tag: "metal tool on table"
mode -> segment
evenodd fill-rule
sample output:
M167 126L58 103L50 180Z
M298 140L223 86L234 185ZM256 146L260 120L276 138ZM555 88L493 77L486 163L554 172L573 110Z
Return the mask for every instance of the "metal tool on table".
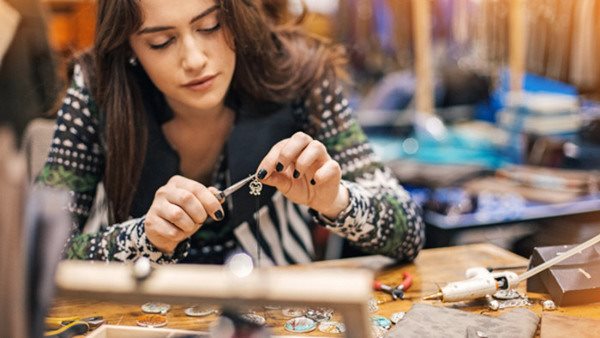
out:
M394 290L399 294L399 298L402 299L404 298L404 292L408 290L412 285L413 281L413 278L411 274L405 271L403 273L403 279L402 283L397 286Z
M413 277L407 272L403 272L403 279L402 283L395 287L393 287L376 280L373 283L373 289L377 291L381 291L389 294L392 296L393 300L402 299L404 298L404 291L408 290L412 284Z
M76 321L68 324L57 329L44 332L44 337L53 338L70 338L78 335L82 335L88 332L90 328L86 322L80 321Z
M467 280L450 283L443 287L436 293L422 298L425 300L430 300L439 299L443 302L453 302L479 298L492 294L499 290L505 290L514 288L523 281L550 267L563 261L595 244L600 242L600 234L591 239L542 264L539 265L519 275L511 271L495 272L489 272L486 268L480 267L468 269L466 273Z
M256 174L253 174L245 178L230 186L223 190L216 193L215 192L215 197L222 203L224 202L225 198L226 198L230 195L244 186L256 178Z
M64 338L84 334L90 330L102 325L105 321L102 316L96 316L83 318L76 316L70 317L48 317L45 319L45 323L47 331L44 333L44 337Z
M82 318L78 316L72 316L70 317L46 317L45 322L46 328L51 329L57 329L61 327L78 321L82 322L86 322L92 329L106 322L102 316L96 316L86 317Z

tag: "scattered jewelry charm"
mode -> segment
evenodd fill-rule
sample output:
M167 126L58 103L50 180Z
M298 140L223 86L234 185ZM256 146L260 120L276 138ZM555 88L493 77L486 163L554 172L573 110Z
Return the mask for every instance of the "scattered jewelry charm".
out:
M155 302L149 302L147 303L146 303L141 306L141 310L146 313L155 314L166 314L170 309L170 305L165 303Z
M261 193L263 186L256 176L255 176L253 180L250 182L249 186L250 190L250 194L255 196L259 196Z
M299 333L304 333L312 331L317 327L316 322L306 317L297 317L287 321L284 326L285 330L292 332Z
M488 295L486 295L486 297L487 305L490 310L497 311L499 308L499 301L494 299L493 298L492 296Z
M504 290L499 290L495 293L494 293L493 297L500 300L507 300L512 299L521 298L522 296L519 292L513 289L508 289Z
M379 307L376 299L374 298L370 298L368 302L368 309L369 313L373 313L379 310Z
M315 321L316 322L320 322L329 321L331 318L333 313L333 309L325 308L322 307L318 308L308 308L306 311L305 316Z
M254 324L258 326L264 326L266 322L265 318L259 315L251 313L246 313L248 314L242 314L241 317L245 320Z
M167 325L167 320L165 316L153 314L149 314L151 315L144 315L137 317L137 318L136 322L138 326L153 328L155 328L162 327Z
M404 318L405 314L405 312L396 312L391 315L390 320L391 320L393 324L397 324L398 322Z
M542 302L542 307L544 311L551 311L556 310L556 306L554 302L551 300L546 300Z
M204 306L199 305L195 306L189 307L184 310L184 311L187 316L196 317L201 317L208 316L214 313L218 312L216 309L209 306Z
M392 323L391 322L388 318L378 315L375 315L370 317L371 322L373 326L376 326L381 327L387 330L391 327Z
M326 333L330 333L335 334L343 333L347 330L345 330L345 325L342 323L334 321L327 321L325 322L321 322L318 327L319 331Z
M282 310L282 314L287 317L299 317L304 315L305 311L303 308L285 308Z

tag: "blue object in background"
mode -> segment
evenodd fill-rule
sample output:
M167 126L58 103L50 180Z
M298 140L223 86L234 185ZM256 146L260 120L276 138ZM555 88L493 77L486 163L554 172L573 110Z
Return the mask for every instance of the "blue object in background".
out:
M475 116L476 119L487 121L494 123L496 122L496 113L500 110L505 107L505 98L510 88L510 78L508 69L503 69L500 74L500 80L498 86L492 93L488 102L477 105ZM523 89L527 92L544 92L578 96L577 88L564 82L558 81L530 73L525 73L523 81Z
M403 137L388 135L369 135L369 139L376 154L384 161L388 161L396 159L412 159L423 163L440 164L474 164L483 166L490 169L496 169L506 164L507 162L502 153L491 141L472 137L455 131L450 128L447 135L446 139L441 142L435 139L421 135L412 135Z

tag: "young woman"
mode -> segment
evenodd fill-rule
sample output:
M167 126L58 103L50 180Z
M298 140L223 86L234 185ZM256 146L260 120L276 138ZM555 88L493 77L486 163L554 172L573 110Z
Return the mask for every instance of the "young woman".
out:
M67 258L123 261L145 256L157 262L221 263L232 253L242 249L265 264L279 265L309 261L315 256L310 228L321 225L353 242L366 252L386 255L402 260L413 260L424 243L424 227L417 207L384 166L377 162L368 141L353 117L337 81L344 59L340 49L304 34L295 27L277 27L262 13L260 1L198 0L100 0L95 47L75 65L72 84L58 113L56 132L47 163L37 180L48 186L68 188L74 197L69 209L74 217L73 231L67 246ZM104 183L111 220L92 233L82 233L99 183ZM258 199L241 190L221 202L214 193L255 172L265 187Z

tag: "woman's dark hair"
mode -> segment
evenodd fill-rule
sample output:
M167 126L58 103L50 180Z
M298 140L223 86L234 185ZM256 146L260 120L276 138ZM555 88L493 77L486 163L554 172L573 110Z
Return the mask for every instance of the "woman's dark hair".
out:
M106 154L104 184L109 204L111 221L121 222L127 219L132 201L140 176L147 143L146 120L138 77L128 61L133 54L128 41L129 36L139 29L143 21L139 0L99 0L95 44L88 61L88 83L100 110L104 115L104 130L103 137ZM275 26L275 21L265 13L262 0L217 0L220 22L229 31L228 41L236 53L236 67L230 89L259 102L285 103L295 100L302 96L311 95L310 88L326 77L333 78L344 74L341 67L346 63L343 49L324 40L304 33L296 24Z

